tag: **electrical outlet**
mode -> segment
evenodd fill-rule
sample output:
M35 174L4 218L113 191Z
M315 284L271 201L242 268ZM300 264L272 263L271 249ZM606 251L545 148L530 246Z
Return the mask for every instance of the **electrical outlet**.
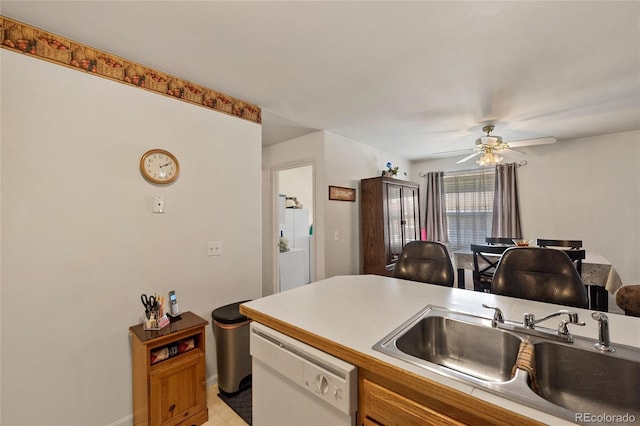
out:
M222 245L221 241L208 241L207 244L207 256L218 256L222 255Z

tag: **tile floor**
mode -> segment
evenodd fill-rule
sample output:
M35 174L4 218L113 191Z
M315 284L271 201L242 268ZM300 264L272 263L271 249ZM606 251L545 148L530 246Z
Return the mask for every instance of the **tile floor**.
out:
M247 423L217 396L219 392L217 384L215 384L207 389L207 394L208 414L209 420L201 426L247 426Z

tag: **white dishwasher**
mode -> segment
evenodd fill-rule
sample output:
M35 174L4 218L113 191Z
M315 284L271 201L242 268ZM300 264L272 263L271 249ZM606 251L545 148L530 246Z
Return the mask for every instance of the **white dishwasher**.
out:
M357 372L356 367L330 355L256 322L251 322L250 351L252 358L252 424L256 426L352 426L356 424L357 399Z

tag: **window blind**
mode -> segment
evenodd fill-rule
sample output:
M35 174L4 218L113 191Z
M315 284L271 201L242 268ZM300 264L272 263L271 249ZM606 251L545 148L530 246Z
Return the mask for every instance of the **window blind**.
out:
M485 242L485 237L491 235L492 216L495 180L495 169L488 170L477 170L462 172L447 172L444 176L444 188L446 203L446 210L448 226L448 233L451 250L468 249L471 243Z

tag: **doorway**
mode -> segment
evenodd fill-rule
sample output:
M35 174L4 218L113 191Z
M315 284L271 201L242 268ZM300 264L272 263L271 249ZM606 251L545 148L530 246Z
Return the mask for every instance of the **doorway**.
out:
M277 208L274 217L274 227L277 240L274 267L274 292L284 291L307 284L315 280L314 219L315 212L314 167L312 163L302 163L279 168L274 170L274 195Z

